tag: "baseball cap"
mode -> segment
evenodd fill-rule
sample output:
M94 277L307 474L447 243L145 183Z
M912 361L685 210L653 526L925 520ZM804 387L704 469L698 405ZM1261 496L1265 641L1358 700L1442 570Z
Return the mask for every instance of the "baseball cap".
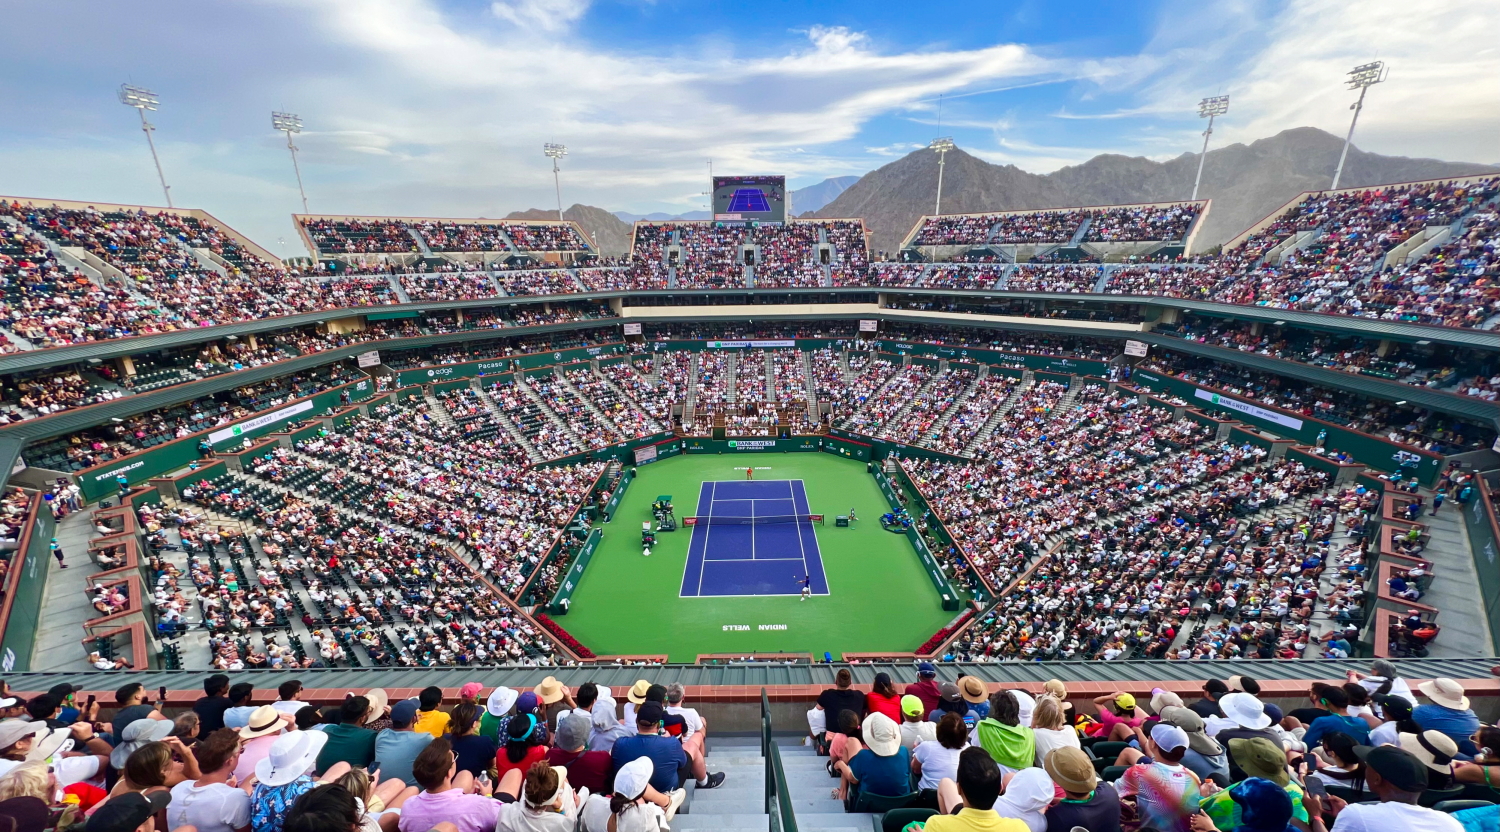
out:
M637 708L636 715L636 719L638 723L643 723L654 724L663 721L665 717L665 712L663 707L659 703L652 701L646 701Z
M391 718L393 724L403 727L410 726L415 720L419 707L417 701L409 700L403 700L392 707Z
M900 702L900 709L903 714L915 716L921 716L924 712L924 707L922 702L918 697L908 694L901 697Z
M158 791L148 796L138 792L127 792L112 798L99 805L85 827L86 832L132 832L153 815L167 807L171 801L170 792Z
M61 683L49 689L48 694L52 696L60 703L66 700L67 697L82 690L82 686L65 683Z
M923 661L917 665L918 675L922 677L936 677L936 668L931 662Z
M1421 792L1426 790L1428 782L1427 767L1414 755L1396 746L1385 745L1377 747L1356 746L1354 750L1357 758L1397 789L1407 792Z
M1166 723L1159 723L1151 731L1151 739L1162 750L1168 752L1186 748L1189 742L1187 734L1182 728Z
M950 682L944 682L939 687L939 695L941 700L949 702L959 702L962 698L961 691L956 683Z
M575 711L558 721L556 743L557 747L567 750L583 747L589 738L592 726L592 721L589 715L582 711Z
M1115 703L1121 708L1126 709L1130 709L1136 707L1136 699L1131 693L1120 693L1115 699Z
M475 698L482 692L483 688L481 684L477 682L470 682L463 685L460 690L460 698L467 701Z

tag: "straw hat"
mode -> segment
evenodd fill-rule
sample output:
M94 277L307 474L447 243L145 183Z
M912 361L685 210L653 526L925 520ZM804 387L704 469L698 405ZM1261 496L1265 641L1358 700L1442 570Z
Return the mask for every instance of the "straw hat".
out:
M988 698L988 691L984 683L976 677L966 676L957 681L962 696L967 701L974 704L985 703Z
M365 695L370 704L363 720L363 724L368 724L382 718L385 714L385 710L389 704L389 694L382 688L369 689Z
M532 690L544 704L550 705L563 699L564 695L564 689L560 682L553 676L547 676Z
M286 726L280 712L270 705L263 705L258 707L251 713L247 725L239 730L239 737L247 740L278 733Z
M626 695L629 702L639 705L645 702L647 693L651 685L647 680L639 680L631 686Z
M1398 733L1398 745L1414 756L1429 768L1442 773L1449 773L1452 769L1452 762L1459 750L1455 741L1450 737L1436 730L1426 730L1420 734Z

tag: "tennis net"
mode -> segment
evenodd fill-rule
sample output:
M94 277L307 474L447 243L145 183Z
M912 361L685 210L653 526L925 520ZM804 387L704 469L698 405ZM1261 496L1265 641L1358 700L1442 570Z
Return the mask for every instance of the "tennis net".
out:
M824 514L790 514L788 515L742 516L710 515L685 517L682 522L684 526L711 525L752 525L783 524L803 522L824 524Z

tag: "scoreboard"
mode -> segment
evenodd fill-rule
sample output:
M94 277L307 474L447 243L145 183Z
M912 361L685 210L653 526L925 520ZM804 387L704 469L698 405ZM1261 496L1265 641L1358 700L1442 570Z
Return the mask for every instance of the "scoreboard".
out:
M713 220L718 221L736 221L766 223L785 223L788 211L785 176L714 176L712 180Z

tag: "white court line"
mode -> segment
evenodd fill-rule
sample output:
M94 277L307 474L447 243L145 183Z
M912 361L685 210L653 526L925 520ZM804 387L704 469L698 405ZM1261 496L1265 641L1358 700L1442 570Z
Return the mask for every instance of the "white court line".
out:
M810 588L810 569L807 563L805 545L803 539L802 521L798 520L795 522L801 555L800 559L802 563L804 576L807 580ZM798 515L795 489L791 480L787 481L790 497L792 504L792 515Z
M704 577L706 571L709 536L711 533L712 523L705 530L705 536L704 545L700 562L700 578L697 591L698 596L702 596L702 585ZM716 487L713 480L706 483L709 487L709 515L712 516L712 506L714 502L714 492Z
M751 530L751 561L756 561L756 534L754 521L756 516L756 500L751 498L751 522L750 526Z

